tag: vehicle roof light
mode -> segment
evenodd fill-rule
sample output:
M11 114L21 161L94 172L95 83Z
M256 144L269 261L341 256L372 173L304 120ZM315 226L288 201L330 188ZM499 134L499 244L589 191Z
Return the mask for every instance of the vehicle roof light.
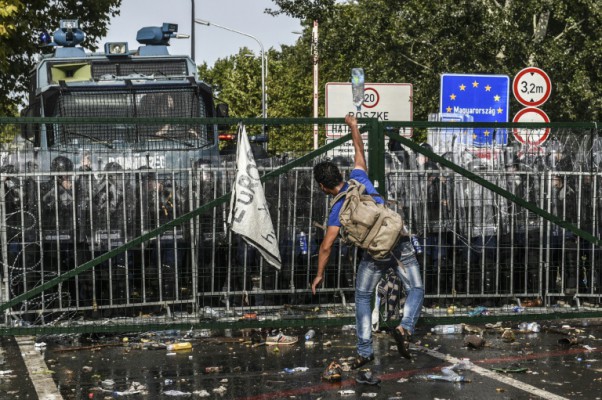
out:
M108 56L128 56L129 54L128 43L126 42L107 42L109 43L105 43L104 47L105 53Z

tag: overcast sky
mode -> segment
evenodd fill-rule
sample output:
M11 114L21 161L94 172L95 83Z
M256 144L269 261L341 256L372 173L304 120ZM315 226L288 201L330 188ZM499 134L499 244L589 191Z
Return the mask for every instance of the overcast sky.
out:
M279 49L281 44L293 45L299 35L291 32L301 30L299 21L285 16L273 17L264 13L265 8L278 8L269 0L195 0L195 18L206 20L253 36L262 43L266 51L272 47ZM178 32L192 35L191 24L191 0L122 0L121 15L111 21L107 37L102 40L100 44L110 41L127 41L131 50L137 49L139 45L135 40L138 29L147 26L160 26L164 22L179 24ZM236 54L241 47L247 47L259 55L260 47L255 40L217 27L195 24L195 60L199 65L206 61L211 67L217 59ZM191 54L191 39L171 39L170 54Z

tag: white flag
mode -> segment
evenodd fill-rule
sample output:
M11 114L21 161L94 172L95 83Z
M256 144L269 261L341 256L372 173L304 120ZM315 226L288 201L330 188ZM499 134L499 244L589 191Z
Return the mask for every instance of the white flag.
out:
M279 251L278 242L265 198L264 191L244 126L240 125L238 133L237 160L237 172L232 194L228 221L233 232L240 234L247 243L258 249L264 258L277 269L281 269L281 259Z

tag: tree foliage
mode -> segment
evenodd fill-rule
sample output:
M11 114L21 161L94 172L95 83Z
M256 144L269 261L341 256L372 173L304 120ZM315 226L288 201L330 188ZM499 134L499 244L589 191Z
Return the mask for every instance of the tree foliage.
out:
M527 2L512 0L358 0L328 5L328 10L316 8L318 3L329 3L310 0L273 0L280 8L279 12L304 19L307 24L305 35L310 35L309 21L320 15L320 88L328 81L349 81L350 67L361 66L366 70L367 80L373 82L405 82L414 84L414 119L423 120L438 109L440 75L444 73L503 74L512 77L526 66L537 66L546 71L552 80L553 88L551 99L542 107L554 121L599 120L602 112L602 47L599 42L602 29L602 0L535 0ZM511 106L513 113L523 107L515 101Z
M82 45L92 50L96 49L95 41L106 35L110 18L119 14L118 8L121 4L121 0L98 0L94 1L66 0L47 1L43 0L2 0L0 4L3 10L0 14L0 83L0 115L13 115L17 105L21 103L28 86L29 73L34 64L34 55L51 51L50 47L41 48L38 42L39 34L44 31L54 32L58 27L60 19L79 19L80 27L86 34L86 39Z
M438 112L441 73L496 74L508 75L511 79L526 66L538 66L550 75L553 87L550 100L541 107L555 121L593 121L602 118L602 47L599 42L602 29L602 0L533 0L528 2L512 0L359 0L344 2L329 0L273 0L278 9L265 11L274 15L283 14L302 19L303 33L294 46L284 46L281 51L270 50L268 89L269 117L308 117L312 115L312 80L311 31L313 19L319 20L320 89L328 82L349 81L350 68L362 66L369 82L403 82L413 84L413 107L415 120L426 120L429 113ZM206 71L218 85L222 100L231 99L231 115L256 115L260 99L259 66L257 58L252 74L231 74L232 60L222 60ZM511 100L511 116L524 106ZM237 105L242 101L235 96L253 97L243 103L247 108ZM323 89L320 104L320 115L324 115Z

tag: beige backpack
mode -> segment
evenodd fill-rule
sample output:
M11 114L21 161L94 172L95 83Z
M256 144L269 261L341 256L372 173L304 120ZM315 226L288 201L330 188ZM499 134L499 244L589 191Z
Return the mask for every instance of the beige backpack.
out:
M340 233L344 241L367 250L374 259L387 259L402 235L407 235L401 216L396 212L383 205L376 202L373 196L365 193L365 186L352 178L348 183L347 191L339 193L331 202L331 208L340 198L345 197L339 216L341 227Z

